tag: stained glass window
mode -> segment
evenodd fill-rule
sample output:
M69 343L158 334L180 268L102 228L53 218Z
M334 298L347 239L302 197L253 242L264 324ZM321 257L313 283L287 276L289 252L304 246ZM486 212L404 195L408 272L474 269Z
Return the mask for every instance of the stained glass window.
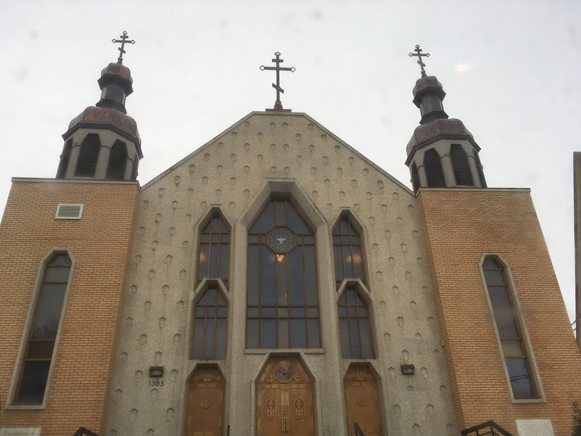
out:
M361 298L356 289L348 287L342 294L338 304L338 310L340 334L341 346L341 355L345 358L374 358L374 354L370 322L369 309L367 305Z
M365 282L364 265L362 257L361 240L359 233L350 222L349 217L345 215L341 217L333 231L333 242L336 288L338 288L345 278L358 278Z
M319 308L315 235L288 199L273 199L267 205L250 229L248 236L248 271L246 347L262 349L269 348L321 348L321 341L319 323Z
M224 359L226 355L226 334L227 306L225 301L221 294L216 287L209 287L195 305L194 310L192 359L207 360L220 359Z
M198 283L205 278L221 278L225 285L228 285L229 272L230 240L230 232L224 221L218 212L216 212L202 231L200 237L199 259L198 270Z

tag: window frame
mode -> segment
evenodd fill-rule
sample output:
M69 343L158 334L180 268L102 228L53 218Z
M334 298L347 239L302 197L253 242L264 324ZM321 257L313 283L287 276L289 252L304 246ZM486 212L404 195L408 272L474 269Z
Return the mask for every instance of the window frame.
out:
M76 260L70 249L64 247L60 248L54 248L49 251L39 263L28 311L12 377L6 401L5 410L41 410L46 409L49 395L52 383L52 377L55 366L55 362L60 342L62 329L64 324L69 295L73 280ZM16 398L20 384L20 380L25 363L24 359L27 351L29 339L31 334L39 301L40 294L48 264L53 258L60 254L67 254L71 262L67 285L64 294L59 324L56 335L42 403L38 404L19 404L15 403Z
M336 290L338 290L346 280L351 281L359 279L366 287L370 280L368 270L368 266L366 236L366 229L353 214L349 208L343 208L330 228L330 236L332 248L331 250L333 274L334 275L333 282L334 280ZM335 255L334 251L336 245L333 239L335 229L341 225L341 220L346 218L350 225L354 230L358 232L361 261L362 277L343 277L342 281L337 281L335 266ZM344 269L345 267L343 261L341 260ZM341 242L341 247L344 247Z
M501 255L497 253L483 253L479 263L479 269L487 302L497 344L499 353L512 403L542 403L546 402L544 391L541 382L538 369L532 348L530 339L517 293L512 274L511 268ZM492 260L498 263L503 269L503 273L506 283L507 293L511 303L514 320L521 338L521 344L527 359L531 380L536 396L531 398L516 398L513 393L512 387L500 336L494 314L494 310L488 289L488 284L485 277L483 265L486 260Z
M234 239L233 228L220 207L212 207L198 223L197 226L197 239L194 263L194 288L199 288L200 284L207 280L219 280L225 289L229 289L232 275L232 266L233 244ZM212 220L217 214L228 231L229 237L228 246L228 277L225 283L221 277L199 277L200 271L200 257L202 241L202 235L205 228ZM211 240L207 243L211 246ZM224 243L220 242L218 243L221 245Z

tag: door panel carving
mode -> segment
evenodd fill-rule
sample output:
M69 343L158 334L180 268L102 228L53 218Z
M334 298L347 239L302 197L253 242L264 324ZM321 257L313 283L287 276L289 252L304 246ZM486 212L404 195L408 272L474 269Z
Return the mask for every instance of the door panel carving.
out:
M186 430L186 436L222 436L223 432L223 424L224 380L220 372L217 368L198 368L189 383L188 404Z
M315 428L313 386L312 381L297 358L286 357L282 358L277 357L270 359L257 384L257 405L256 409L257 431L257 436L315 436Z
M351 366L347 372L344 380L348 431L350 436L355 435L354 424L357 423L361 428L366 436L383 436L382 422L380 410L379 397L377 382L369 366Z

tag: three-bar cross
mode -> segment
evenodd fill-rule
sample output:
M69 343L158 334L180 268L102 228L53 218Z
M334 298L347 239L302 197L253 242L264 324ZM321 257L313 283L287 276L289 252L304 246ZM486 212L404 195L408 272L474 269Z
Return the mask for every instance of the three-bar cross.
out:
M425 68L424 70L425 65L422 60L422 57L430 57L429 53L422 54L422 50L419 45L416 45L414 51L418 54L409 53L410 58L411 57L418 57L418 59L417 63L420 65L421 69L421 75L422 77L426 77L426 73Z
M118 58L118 63L122 65L123 58L123 54L125 54L126 53L124 49L125 43L135 44L135 40L127 40L128 36L126 31L123 31L123 34L119 37L122 39L118 40L114 39L111 41L114 43L121 43L121 47L117 48L120 52L120 54Z
M274 67L267 67L263 65L259 67L261 71L268 70L272 70L276 71L276 84L272 83L272 87L276 89L277 94L275 103L274 108L276 110L282 110L283 108L282 104L280 100L280 93L284 93L284 90L280 86L280 71L289 71L294 72L297 70L293 67L281 67L280 64L284 62L280 57L281 53L279 52L275 52L276 58L271 60L277 65Z

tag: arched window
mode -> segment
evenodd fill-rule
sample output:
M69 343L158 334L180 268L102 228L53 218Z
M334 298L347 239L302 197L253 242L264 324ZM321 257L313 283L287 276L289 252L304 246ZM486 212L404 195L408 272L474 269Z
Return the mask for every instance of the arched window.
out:
M82 143L77 163L75 174L76 177L94 177L100 149L100 140L98 134L87 134Z
M29 336L26 345L26 350L14 401L15 404L42 404L44 397L49 371L53 357L53 352L61 316L65 294L70 277L71 260L66 253L58 253L46 264Z
M347 215L343 215L333 230L333 243L335 272L336 286L339 287L345 278L358 278L365 282L364 266L362 257L361 240L359 233L352 224Z
M360 297L356 289L349 287L342 294L338 304L338 310L340 334L341 346L341 355L345 358L374 358L373 342L371 333L369 311L366 303Z
M124 178L127 158L127 151L126 144L118 139L112 146L108 165L107 176L106 178L109 180L123 180Z
M226 286L228 285L229 271L229 258L230 252L229 248L230 242L230 232L219 212L216 211L202 231L200 237L199 259L198 270L198 284L205 278L220 278Z
M426 151L424 157L424 165L427 179L428 187L446 187L446 184L441 163L440 157L435 149L431 149Z
M456 185L465 186L474 186L474 183L469 163L468 157L465 150L461 145L457 144L452 144L451 149L450 155L454 173L456 181Z
M503 355L509 377L513 395L515 399L537 398L538 394L532 375L530 363L527 354L525 341L523 340L521 323L515 307L513 293L507 282L505 268L494 258L490 257L485 259L482 267L484 274L497 331L499 336Z
M225 301L221 294L215 286L210 286L204 293L195 305L194 309L193 332L192 359L205 360L224 359L226 355L226 330L227 306Z
M411 173L412 179L412 185L414 192L417 192L420 186L420 182L419 178L418 169L416 164L415 161L412 165L412 169Z
M474 151L474 157L481 185L481 187L486 188L487 186L483 171L483 169L479 156L478 152Z
M246 348L320 348L321 344L319 324L319 305L317 281L317 266L314 233L299 215L292 203L287 199L272 199L250 229L248 237L248 275Z
M73 139L69 139L65 145L64 148L59 165L57 173L57 179L64 179L65 177L69 162Z

